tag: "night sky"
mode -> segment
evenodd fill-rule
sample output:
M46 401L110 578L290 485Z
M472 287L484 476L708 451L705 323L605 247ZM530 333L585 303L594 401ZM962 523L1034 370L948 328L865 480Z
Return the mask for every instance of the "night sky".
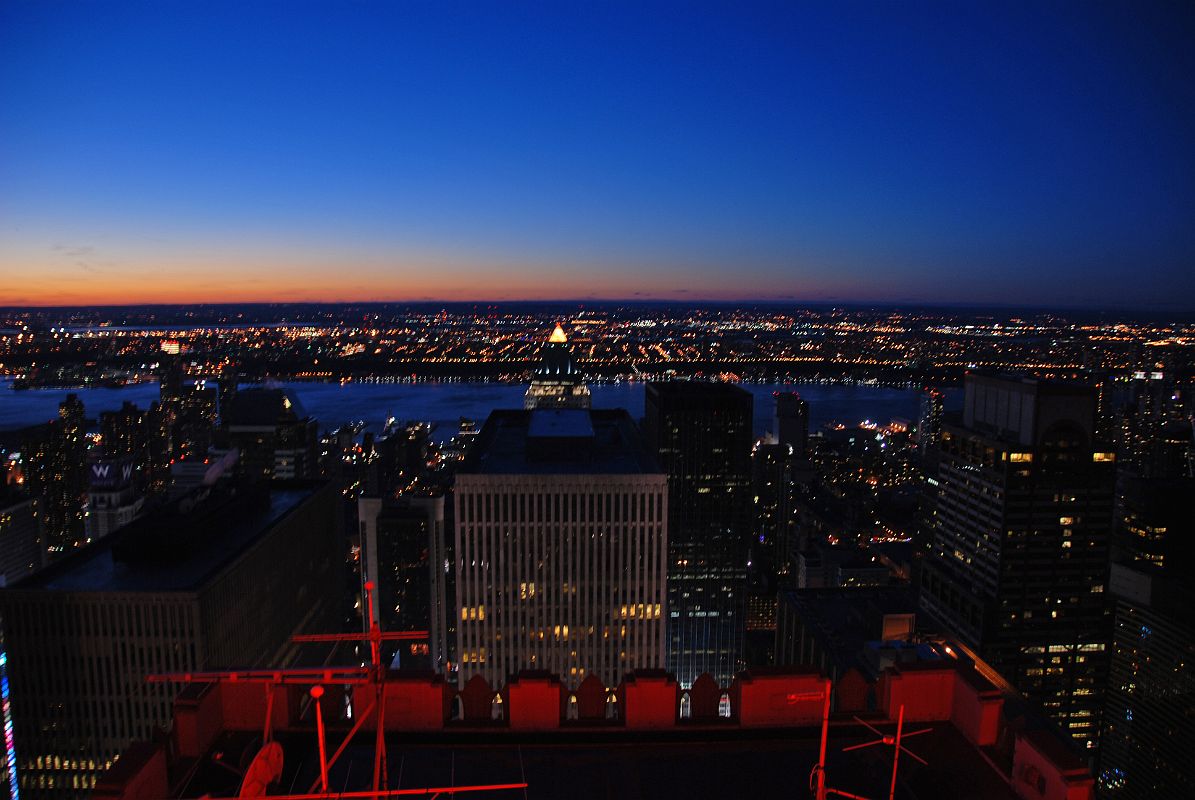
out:
M2 0L0 24L0 305L160 301L660 298L1012 304L1189 310L1195 307L1195 9L1190 3L917 3L729 4L577 2L527 3L307 3L69 2Z

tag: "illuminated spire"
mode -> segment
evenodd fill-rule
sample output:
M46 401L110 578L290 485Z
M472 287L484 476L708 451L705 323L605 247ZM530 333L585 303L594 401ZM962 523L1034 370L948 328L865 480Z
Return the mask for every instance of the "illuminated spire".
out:
M567 338L560 324L558 323L550 336L548 341L551 343L567 343Z

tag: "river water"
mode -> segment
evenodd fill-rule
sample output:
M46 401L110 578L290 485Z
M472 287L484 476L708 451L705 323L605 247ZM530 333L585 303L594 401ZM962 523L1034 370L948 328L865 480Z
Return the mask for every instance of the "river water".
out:
M306 412L316 418L324 428L334 428L346 422L366 422L366 430L379 431L389 414L401 420L429 421L437 427L433 437L442 441L456 432L460 416L482 422L491 410L499 408L521 408L525 385L461 382L398 384L284 382L270 385L291 389ZM866 419L882 423L894 418L916 420L920 400L917 390L869 385L799 383L795 384L743 384L755 397L755 426L757 434L771 428L775 391L797 391L809 402L811 430L833 421L850 425ZM71 391L81 397L88 417L94 419L100 412L118 409L126 399L145 409L160 395L156 382L117 388L11 390L11 381L0 379L0 430L9 430L44 422L57 416L58 405ZM591 387L594 408L626 408L636 420L644 415L644 383L597 384Z

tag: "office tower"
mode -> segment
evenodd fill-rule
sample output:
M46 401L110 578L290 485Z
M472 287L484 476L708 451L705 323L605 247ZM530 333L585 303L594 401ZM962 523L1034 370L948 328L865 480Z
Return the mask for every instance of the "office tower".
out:
M382 660L396 667L422 667L443 671L447 663L447 647L444 641L448 612L448 593L446 584L445 499L441 496L405 496L395 502L366 497L358 499L360 534L361 582L372 581L376 588L373 596L374 616L386 631L428 630L428 642L385 643Z
M0 589L40 569L44 561L43 545L41 531L34 513L33 501L28 497L0 484Z
M174 447L174 459L179 460L201 460L206 457L213 442L213 433L217 418L217 390L207 387L205 382L196 382L185 387L177 401L170 404L174 413L172 440Z
M161 494L171 487L171 468L174 454L173 435L174 413L160 402L153 402L144 417L146 429L146 451L145 462L148 473L148 488L151 493Z
M750 549L752 553L761 555L779 572L786 559L784 549L787 542L781 542L782 538L787 539L787 524L792 508L790 465L792 454L790 446L778 444L767 438L755 442L751 451L751 476L753 535Z
M926 388L922 392L920 400L920 410L917 434L918 446L923 456L929 448L937 444L942 428L945 396L940 390L933 388Z
M75 551L49 567L0 592L0 616L4 622L19 785L22 798L84 796L112 759L134 740L146 739L168 721L177 686L145 683L149 673L260 665L286 665L289 637L307 625L324 632L334 623L341 556L335 531L338 490L326 484L258 485L186 497L171 507L142 518L118 534Z
M48 553L53 558L83 543L85 537L84 520L87 487L85 425L83 404L73 393L59 406L59 418L43 425L28 429L23 438L22 452L25 466L26 485L34 502L34 511L43 530Z
M172 442L173 414L166 412L160 402L154 402L148 410L141 410L133 403L126 401L118 411L104 412L100 415L100 442L105 463L125 462L132 464L133 470L131 485L138 494L163 492L169 485L171 459L174 455ZM95 498L90 498L89 511L96 508ZM91 469L90 476L94 484L97 473Z
M1115 603L1111 661L1100 745L1100 788L1103 796L1128 800L1195 796L1195 779L1187 763L1195 747L1195 592L1190 581L1195 565L1195 520L1191 512L1191 500L1195 495L1195 478L1150 478L1126 474L1120 482L1117 509L1117 545L1109 584Z
M751 544L753 553L763 552L767 555L771 572L783 582L791 573L795 555L801 544L798 540L797 485L796 476L806 462L800 460L792 446L779 444L767 438L756 441L752 449L751 459L752 471L752 500L755 529Z
M727 685L742 664L748 542L751 532L751 459L753 399L749 392L731 384L691 382L649 383L646 389L644 429L650 447L668 477L669 511L668 620L668 668L686 688L702 674L707 672L721 685Z
M461 686L473 675L483 675L495 687L521 669L542 669L557 674L572 689L590 674L612 688L631 670L663 667L665 653L664 618L667 542L667 484L629 415L623 410L539 409L532 411L497 411L491 414L456 477L454 501L459 680Z
M148 444L149 432L146 418L147 414L130 401L125 401L119 410L100 413L99 419L101 436L100 441L105 456L111 459L128 458L135 468L134 482L143 485L143 480L148 480L149 470L148 457L149 451Z
M228 445L241 451L237 469L240 474L256 479L265 478L289 479L314 477L318 470L317 423L303 411L296 398L288 390L259 388L240 391L236 396L223 423Z
M1114 457L1093 443L1095 398L1092 390L1079 385L971 374L967 375L962 419L944 422L939 442L938 497L931 530L932 540L922 575L921 605L1048 714L1065 731L1091 749L1096 746L1110 635L1107 583L1113 517Z
M558 323L541 350L541 360L533 375L531 384L525 393L524 408L528 410L543 408L589 409L591 402L590 391L575 363L563 329Z
M237 393L239 377L236 365L231 362L226 362L221 369L218 384L218 410L219 418L223 420L232 406Z
M125 455L118 457L93 459L89 465L89 490L86 517L86 530L89 541L99 539L131 523L141 512L145 503L145 495L138 489L137 478L139 471L132 455Z
M162 353L158 369L160 400L164 403L172 403L180 401L182 396L184 387L185 369L180 353L179 343L176 341L172 343L162 342Z
M386 496L404 488L416 477L426 471L430 429L426 423L413 422L404 426L388 425L381 437L372 441L372 447L366 451L362 480L365 495L372 497Z
M794 455L801 459L807 454L809 429L809 404L796 392L775 392L774 396L775 400L775 412L774 423L776 439L780 445L791 447Z

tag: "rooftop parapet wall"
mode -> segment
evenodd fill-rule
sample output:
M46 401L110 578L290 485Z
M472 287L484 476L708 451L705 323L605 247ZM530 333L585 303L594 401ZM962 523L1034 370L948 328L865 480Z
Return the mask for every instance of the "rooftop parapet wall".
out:
M613 736L620 730L642 734L726 736L721 731L776 729L778 736L790 736L793 729L815 730L821 725L830 681L814 669L760 669L740 673L728 688L709 682L683 691L674 677L658 669L628 673L616 688L592 684L571 692L557 676L537 671L521 672L496 691L478 676L459 692L434 674L391 673L384 685L386 731L476 735L484 731L500 740L508 733L567 735L605 728ZM96 797L106 800L163 797L166 758L195 758L208 750L223 731L262 731L268 705L274 730L312 733L313 720L299 717L305 690L300 686L275 686L268 693L261 684L193 685L176 699L172 743L137 745L97 788ZM968 667L949 662L888 668L877 683L878 705L891 724L904 706L904 722L948 722L968 744L981 751L995 744L1006 724L1002 716L1003 694ZM1091 800L1095 784L1085 764L1046 731L1011 729L1014 746L1011 773L1002 776L1013 793L1025 800ZM376 730L372 691L357 691L353 717L362 732ZM332 720L345 701L343 693L328 686L323 705L325 722ZM685 696L703 687L697 717L683 714ZM833 717L834 731L849 723L849 714ZM329 730L345 730L347 720L330 721ZM712 717L707 706L718 697L718 713Z

